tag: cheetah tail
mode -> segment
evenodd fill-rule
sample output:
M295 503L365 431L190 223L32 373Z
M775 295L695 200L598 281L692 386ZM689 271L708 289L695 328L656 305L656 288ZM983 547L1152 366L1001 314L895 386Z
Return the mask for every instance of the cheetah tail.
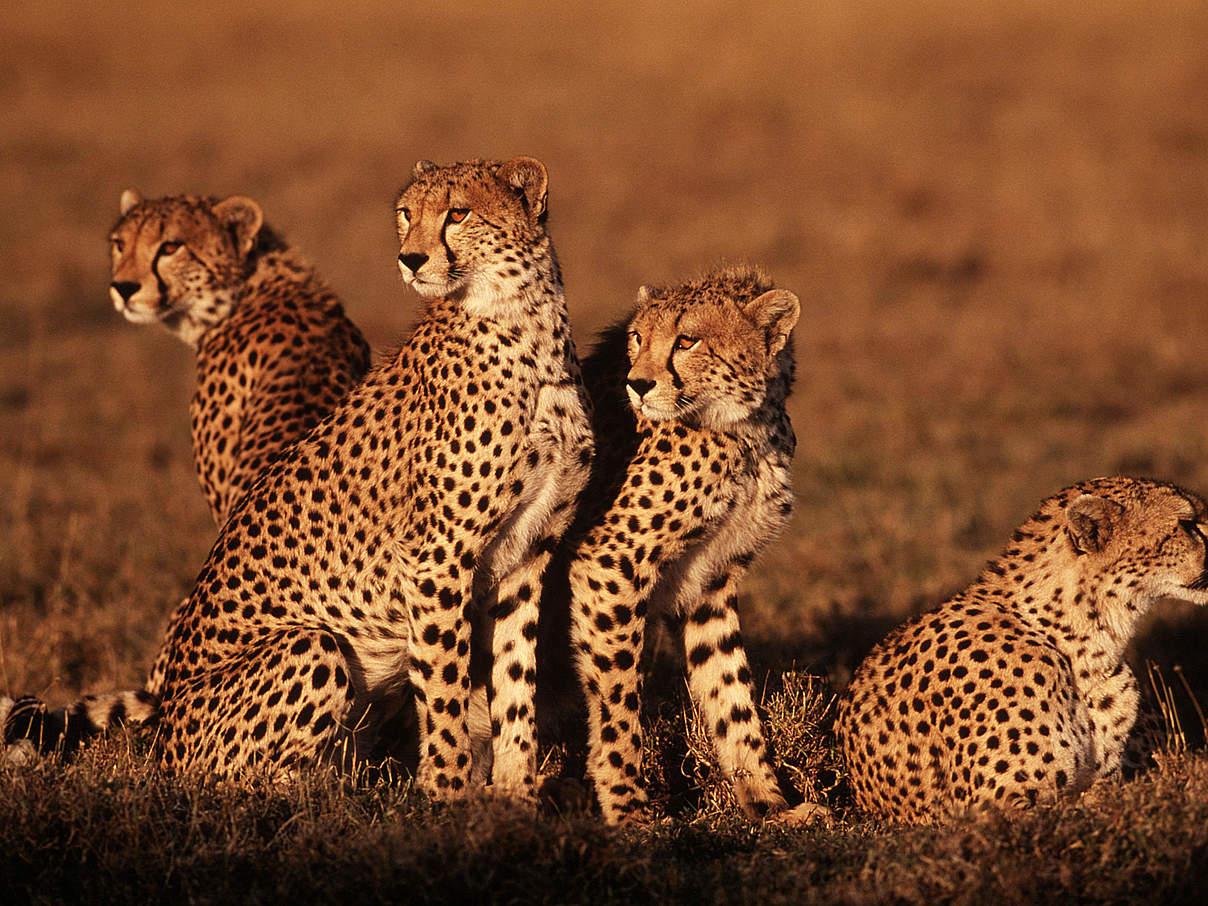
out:
M0 697L0 725L3 729L4 746L17 747L26 751L32 747L42 754L58 749L69 755L84 741L109 729L128 723L148 723L155 720L159 711L158 697L148 692L139 690L86 696L69 706L52 711L40 699L26 695L15 700ZM16 748L7 757L15 757Z

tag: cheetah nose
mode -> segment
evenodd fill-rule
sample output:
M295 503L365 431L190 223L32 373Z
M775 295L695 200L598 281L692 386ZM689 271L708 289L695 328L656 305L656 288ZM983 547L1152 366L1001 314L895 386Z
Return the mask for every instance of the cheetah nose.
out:
M399 254L398 259L402 264L415 273L429 260L428 254L418 253Z
M139 282L123 281L111 283L111 288L123 299L121 300L128 302L133 295L139 290L140 286Z
M643 397L654 386L656 382L653 380L641 378L630 378L627 382L629 387L632 388L639 398Z

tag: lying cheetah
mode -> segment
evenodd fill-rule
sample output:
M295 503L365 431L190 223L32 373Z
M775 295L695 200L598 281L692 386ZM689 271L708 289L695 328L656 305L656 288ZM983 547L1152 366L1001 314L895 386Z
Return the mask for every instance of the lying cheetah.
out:
M605 818L611 823L638 820L645 813L646 797L641 776L640 682L638 665L647 613L660 612L682 617L690 687L712 733L721 762L747 815L758 818L787 808L771 766L753 700L750 675L738 628L736 589L742 573L768 540L786 524L792 505L790 466L795 440L784 406L794 371L789 335L799 316L799 301L790 291L773 289L767 277L750 268L731 268L673 288L643 289L627 327L630 369L612 376L617 389L623 385L634 413L629 430L636 439L616 468L599 467L590 525L574 553L570 574L574 647L588 710L589 771ZM592 396L617 392L604 386Z
M494 632L491 712L495 786L514 794L530 794L536 771L532 707L537 609L543 570L557 539L566 529L590 466L592 439L556 261L545 227L547 175L540 161L520 159L439 166L421 161L397 204L403 278L426 300L424 313L398 353L374 369L323 423L268 468L227 521L172 636L159 713L161 755L168 768L231 775L253 765L272 768L357 756L378 729L374 709L410 679L415 690L421 739L417 784L440 797L464 792L471 771L467 719L471 606L487 609Z
M977 582L935 611L914 618L882 641L857 669L840 705L837 728L858 804L875 815L908 822L933 820L980 805L1018 806L1083 791L1097 779L1117 775L1124 743L1137 715L1138 692L1134 676L1121 658L1138 619L1154 602L1165 597L1208 605L1208 570L1204 531L1208 509L1200 498L1169 484L1114 476L1075 485L1050 498L1016 532L1001 557L987 564Z
M363 376L371 360L368 346L338 300L303 258L293 251L265 224L260 206L250 198L235 195L224 200L184 195L145 200L129 189L120 196L120 218L109 235L113 277L109 290L115 308L134 324L161 323L197 351L197 383L191 406L193 453L199 481L219 527L262 470L281 451L310 431ZM33 734L43 749L62 744L69 748L113 722L151 717L170 652L169 643L177 617L173 617L144 690L86 697L71 708L48 713L42 701L32 698L19 699L7 736L24 737Z

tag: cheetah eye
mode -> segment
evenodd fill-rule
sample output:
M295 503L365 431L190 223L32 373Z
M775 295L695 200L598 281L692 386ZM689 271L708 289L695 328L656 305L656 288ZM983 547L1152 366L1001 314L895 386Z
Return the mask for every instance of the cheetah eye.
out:
M171 255L178 251L183 245L183 243L176 241L168 241L161 244L159 251L164 255Z
M631 330L629 333L629 338L633 345L640 347L642 342L640 333L635 330Z
M469 209L457 208L448 210L448 221L455 224L458 224L465 220L470 212Z
M688 350L693 348L700 342L700 338L680 335L675 342L675 350Z
M400 219L409 223L411 219L411 212L409 208L401 207L396 210L396 212Z
M114 237L110 239L112 251L118 254L124 253L125 244L122 239Z

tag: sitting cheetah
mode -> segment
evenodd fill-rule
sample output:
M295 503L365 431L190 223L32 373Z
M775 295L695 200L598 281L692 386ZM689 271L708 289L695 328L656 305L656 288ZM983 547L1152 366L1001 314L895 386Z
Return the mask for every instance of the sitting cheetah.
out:
M135 191L127 190L120 198L121 217L110 233L113 281L109 291L115 308L133 323L160 323L197 350L197 386L191 405L193 449L198 476L216 522L221 526L236 501L246 492L268 462L317 424L363 376L370 363L369 349L357 328L347 319L339 301L302 258L288 248L264 222L261 209L253 200L238 195L223 200L181 195L143 201Z
M682 616L690 687L712 733L721 762L747 815L758 818L787 808L771 766L753 700L750 675L738 628L736 589L742 573L768 540L786 524L792 505L790 466L795 440L785 407L794 369L789 335L799 316L799 301L790 291L773 289L767 277L750 268L731 268L673 288L641 289L637 307L627 323L630 368L613 375L614 395L623 384L633 411L628 431L635 439L614 468L604 464L596 470L586 530L573 555L570 572L572 634L588 712L589 771L605 818L611 823L636 821L645 814L646 798L640 770L641 739L639 659L648 612ZM606 413L609 388L601 378L600 409ZM604 349L616 346L616 336L603 342Z
M216 523L221 527L233 506L273 458L312 429L364 375L370 364L370 349L355 325L345 317L340 301L297 253L293 252L264 221L260 206L250 198L235 196L222 200L180 195L144 201L131 189L120 198L120 218L110 234L113 279L109 292L116 309L133 323L160 323L197 350L197 386L190 407L194 459L198 477ZM171 625L149 675L147 690L156 694L163 676Z
M1165 597L1208 605L1208 572L1204 530L1208 509L1200 498L1169 484L1114 476L1075 485L1050 498L1016 532L1003 554L984 568L977 582L935 611L914 618L884 639L857 669L840 705L837 728L858 804L875 815L908 822L932 820L979 805L1015 806L1083 791L1098 778L1118 774L1123 745L1136 717L1138 696L1135 678L1121 658L1138 619L1154 602Z
M374 707L412 679L421 736L418 786L441 797L459 795L469 782L469 619L471 607L486 608L493 631L492 720L495 786L511 794L531 795L535 774L533 691L537 610L543 571L557 538L566 530L591 464L592 438L556 260L546 229L547 171L534 159L438 165L421 162L397 202L403 278L426 300L424 313L399 352L374 369L327 419L274 463L236 506L177 621L161 691L159 744L167 768L230 775L255 764L269 769L356 757L377 730Z
M120 198L120 218L109 235L112 263L110 294L115 308L133 323L160 323L197 350L197 384L191 405L193 453L199 480L219 527L262 470L280 452L312 429L363 376L370 363L369 348L356 327L345 316L340 302L300 256L294 252L264 223L262 211L254 200L237 195L224 200L184 195L145 200L129 189ZM68 748L118 719L139 719L152 715L168 657L174 618L151 670L144 694L129 692L84 698L75 707L48 714L39 700L27 697L18 702L12 736L26 736L36 720L38 744L45 749L64 742Z

